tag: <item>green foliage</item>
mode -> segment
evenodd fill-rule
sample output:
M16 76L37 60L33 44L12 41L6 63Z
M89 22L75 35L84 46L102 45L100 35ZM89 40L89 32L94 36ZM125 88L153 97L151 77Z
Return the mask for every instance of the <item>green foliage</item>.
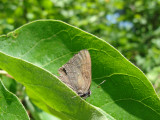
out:
M4 119L8 120L6 119L11 120L29 120L29 118L26 111L25 110L22 104L15 95L14 95L7 90L2 83L0 79L0 119L3 120L1 119L5 120Z
M155 90L156 90L158 95L160 96L160 73L159 75L160 71L160 67L155 67L151 72L147 74L147 76L150 80L154 86Z
M134 63L140 67L145 72L150 72L156 66L160 65L159 57L160 52L159 47L160 49L160 40L159 36L160 32L159 23L160 18L159 14L160 4L159 0L149 1L144 0L136 1L130 0L132 1L126 1L121 0L117 1L105 0L94 0L90 1L80 0L74 1L76 0L44 0L32 0L24 1L14 0L10 1L2 0L0 2L0 11L2 11L0 14L1 19L0 22L0 34L7 33L12 30L22 25L27 22L39 19L59 19L83 29L89 32L102 38L113 45L125 55L129 59ZM116 13L117 17L110 19L106 19L106 15L115 15Z
M104 41L92 35L71 26L59 21L47 20L42 21L36 21L26 25L8 34L0 37L0 68L4 69L18 81L25 86L28 94L34 103L42 109L63 119L96 119L153 119L158 120L160 115L160 101L155 92L151 84L140 70L123 57L117 50ZM88 49L91 55L92 63L92 84L91 89L92 93L91 97L87 99L87 102L78 97L74 91L73 91L60 81L57 77L58 68L64 64L76 53L82 49ZM107 81L99 88L95 89L103 80Z
M11 31L31 21L39 19L52 19L61 20L80 28L101 38L109 43L113 46L117 48L124 56L137 66L142 69L144 73L146 73L148 78L152 83L157 93L160 95L159 73L160 65L160 21L160 17L159 13L160 5L160 0L147 1L149 0L137 0L139 1L131 0L96 0L39 0L10 0L12 1L4 0L0 0L0 34L6 34ZM23 101L25 93L22 86L18 84L13 80L2 76L2 80L7 88L14 93ZM11 43L7 43L0 46L0 47L4 47ZM23 52L17 50L16 53ZM15 48L10 48L11 50ZM13 35L16 37L16 34ZM36 64L39 65L39 63Z

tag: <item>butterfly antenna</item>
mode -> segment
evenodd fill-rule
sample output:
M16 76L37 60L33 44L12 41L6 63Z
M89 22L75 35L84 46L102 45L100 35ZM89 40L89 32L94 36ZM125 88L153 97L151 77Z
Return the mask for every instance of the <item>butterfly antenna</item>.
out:
M98 83L97 87L96 87L91 90L94 90L96 88L100 88L102 86L99 86L105 82L107 81L106 80L102 81L99 85Z
M103 81L99 84L98 83L98 88L102 86L99 86L105 82L107 81L105 80Z
M71 97L74 98L78 96L76 96Z

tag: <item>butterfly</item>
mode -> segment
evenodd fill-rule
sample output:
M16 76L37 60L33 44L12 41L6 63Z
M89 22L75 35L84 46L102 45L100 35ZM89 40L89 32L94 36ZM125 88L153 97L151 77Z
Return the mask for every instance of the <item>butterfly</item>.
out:
M73 90L81 97L85 99L91 94L90 88L91 82L91 59L90 54L88 50L82 50L76 54L65 64L61 67L60 67L58 71L60 75L59 77L62 82L63 82L69 87Z

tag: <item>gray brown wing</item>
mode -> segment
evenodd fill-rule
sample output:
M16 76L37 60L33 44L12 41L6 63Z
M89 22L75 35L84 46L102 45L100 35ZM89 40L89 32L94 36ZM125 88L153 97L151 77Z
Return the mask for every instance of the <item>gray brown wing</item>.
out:
M82 91L84 93L88 92L89 87L90 89L91 79L91 60L90 55L88 51L89 50L81 50L81 51L69 60L69 62L62 66L59 70L60 77L59 78L71 88L77 92Z

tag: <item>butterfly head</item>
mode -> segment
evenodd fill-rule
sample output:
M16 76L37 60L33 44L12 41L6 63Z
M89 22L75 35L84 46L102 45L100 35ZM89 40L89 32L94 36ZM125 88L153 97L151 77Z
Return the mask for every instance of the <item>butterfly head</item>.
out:
M90 89L85 93L84 93L81 91L78 92L78 95L84 99L85 99L91 95L91 93Z

